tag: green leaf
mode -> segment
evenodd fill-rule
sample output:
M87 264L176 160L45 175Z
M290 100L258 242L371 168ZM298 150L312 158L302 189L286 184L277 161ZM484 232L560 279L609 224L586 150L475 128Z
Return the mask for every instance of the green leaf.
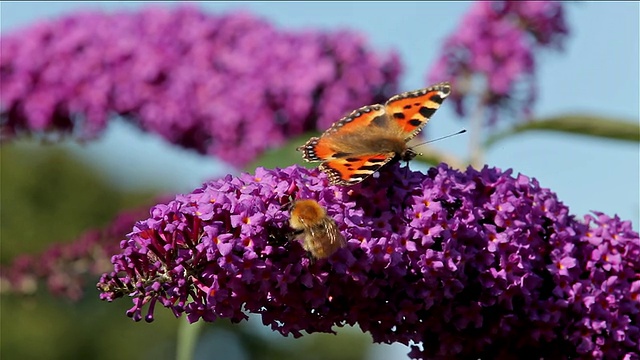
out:
M636 142L640 141L640 124L638 120L634 121L602 117L598 116L574 114L576 115L564 115L531 121L519 124L505 131L496 134L489 137L485 143L485 148L488 148L497 142L514 134L532 131L543 131L562 132L594 137Z

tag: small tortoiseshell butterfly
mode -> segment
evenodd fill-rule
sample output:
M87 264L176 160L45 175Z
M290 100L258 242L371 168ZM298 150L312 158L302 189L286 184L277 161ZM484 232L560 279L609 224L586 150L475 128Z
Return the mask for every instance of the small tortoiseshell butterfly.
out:
M393 159L409 161L418 154L408 147L406 143L419 133L444 100L452 92L449 82L443 82L424 89L399 94L392 97L383 105L378 104L361 107L335 123L319 137L313 137L304 145L297 148L302 154L304 160L308 162L323 162L318 168L328 175L331 185L353 185L362 181Z

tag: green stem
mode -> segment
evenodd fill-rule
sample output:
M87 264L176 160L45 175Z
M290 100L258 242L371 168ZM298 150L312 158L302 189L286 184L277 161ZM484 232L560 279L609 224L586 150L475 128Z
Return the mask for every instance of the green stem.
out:
M177 349L176 360L192 360L199 335L203 325L203 321L200 321L190 324L186 318L180 319L177 338Z
M484 114L484 100L479 99L475 110L471 117L470 122L469 149L469 154L470 164L473 168L478 169L484 164L484 152L481 141L482 137L482 126Z
M487 138L484 144L485 149L504 139L508 138L520 133L535 131L542 131L573 134L598 138L622 141L636 142L640 142L640 124L637 119L628 119L588 114L562 114L560 115L537 119L531 119L530 121L518 123L503 131L492 135Z

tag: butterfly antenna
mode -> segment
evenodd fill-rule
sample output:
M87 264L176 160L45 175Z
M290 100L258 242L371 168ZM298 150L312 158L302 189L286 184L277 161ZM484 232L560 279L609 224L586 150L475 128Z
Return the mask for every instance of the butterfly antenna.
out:
M417 145L412 146L412 148L415 148L419 146L434 142L445 139L451 137L461 134L465 133L467 130L463 128L455 133L444 136L417 144Z

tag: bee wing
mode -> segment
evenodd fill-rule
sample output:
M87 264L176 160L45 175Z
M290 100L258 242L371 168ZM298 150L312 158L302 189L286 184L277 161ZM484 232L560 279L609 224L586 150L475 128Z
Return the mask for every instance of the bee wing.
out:
M332 245L338 244L341 248L342 247L346 246L346 241L340 232L336 224L333 220L329 218L325 218L323 222L323 227L326 231L326 235L330 241Z

